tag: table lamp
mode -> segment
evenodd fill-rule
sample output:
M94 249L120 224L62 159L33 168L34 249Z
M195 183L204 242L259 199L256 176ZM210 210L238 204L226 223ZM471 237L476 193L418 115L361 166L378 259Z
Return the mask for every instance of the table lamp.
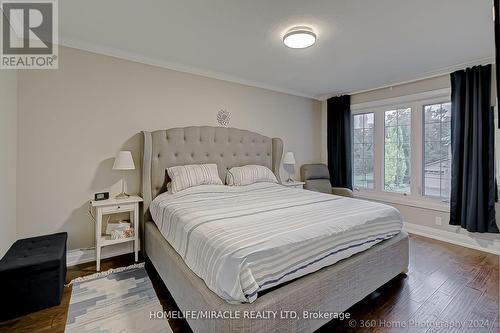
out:
M120 151L116 157L114 162L113 169L114 170L134 170L135 168L134 162L130 151ZM121 199L130 197L130 195L126 193L125 192L125 182L122 174L122 192L114 198Z

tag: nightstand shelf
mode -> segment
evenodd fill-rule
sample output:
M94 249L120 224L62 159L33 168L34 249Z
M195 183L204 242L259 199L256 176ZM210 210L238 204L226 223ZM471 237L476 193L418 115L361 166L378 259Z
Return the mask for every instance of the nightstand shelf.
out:
M111 239L111 237L107 235L102 235L100 241L101 246L107 246L112 245L129 242L131 241L135 241L135 237L129 237L118 239Z
M135 261L138 262L139 236L138 238L139 228L139 203L144 200L138 196L132 196L122 199L118 199L114 198L100 201L91 201L91 206L95 211L95 221L96 257L96 270L100 271L101 252L103 247L129 242L133 242L135 257ZM118 239L111 239L111 236L102 233L103 221L103 215L121 214L122 213L129 213L131 225L134 229L134 235L130 237Z

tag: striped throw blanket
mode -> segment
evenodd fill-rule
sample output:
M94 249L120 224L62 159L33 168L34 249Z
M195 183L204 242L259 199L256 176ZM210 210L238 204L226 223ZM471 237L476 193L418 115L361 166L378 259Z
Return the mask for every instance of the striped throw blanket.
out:
M209 288L222 298L231 303L254 302L259 292L315 271L349 257L399 233L402 228L402 219L397 209L383 204L325 194L268 183L258 183L247 186L233 187L221 185L204 185L190 188L174 194L164 193L155 198L150 207L152 217L162 234L183 259L188 267L203 280Z

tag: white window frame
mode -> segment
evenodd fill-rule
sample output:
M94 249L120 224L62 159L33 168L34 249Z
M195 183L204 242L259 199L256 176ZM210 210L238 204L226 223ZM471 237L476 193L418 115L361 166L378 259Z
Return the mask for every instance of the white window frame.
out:
M355 188L354 195L358 197L373 200L429 209L446 212L449 212L449 205L434 197L423 196L423 183L424 179L423 170L423 128L424 124L423 117L423 106L451 100L451 90L447 88L422 93L351 105L351 111L352 115L374 112L374 189ZM385 119L385 111L403 108L411 108L411 176L410 193L402 193L384 191L384 155L385 135L384 131Z

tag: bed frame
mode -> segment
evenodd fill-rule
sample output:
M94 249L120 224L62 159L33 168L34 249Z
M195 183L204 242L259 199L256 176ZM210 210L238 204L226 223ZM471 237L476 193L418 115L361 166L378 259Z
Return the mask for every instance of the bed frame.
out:
M283 151L282 140L239 129L203 126L197 127L176 128L151 132L143 132L142 167L142 193L144 201L144 218L141 224L141 244L144 253L152 263L182 311L232 311L233 315L239 314L241 318L225 319L186 319L194 332L274 332L278 331L299 332L313 332L329 321L329 319L305 319L290 318L296 315L301 318L304 311L338 313L346 310L356 303L399 274L408 272L409 245L408 235L404 232L367 250L333 265L285 284L264 294L252 303L234 305L228 303L209 290L205 283L187 267L181 258L160 233L149 214L149 205L155 197L165 191L168 180L166 168L177 165L204 163L216 163L222 180L228 168L250 164L266 165L275 173L278 179ZM258 319L245 318L244 314L253 312L263 314L276 313L276 318Z

